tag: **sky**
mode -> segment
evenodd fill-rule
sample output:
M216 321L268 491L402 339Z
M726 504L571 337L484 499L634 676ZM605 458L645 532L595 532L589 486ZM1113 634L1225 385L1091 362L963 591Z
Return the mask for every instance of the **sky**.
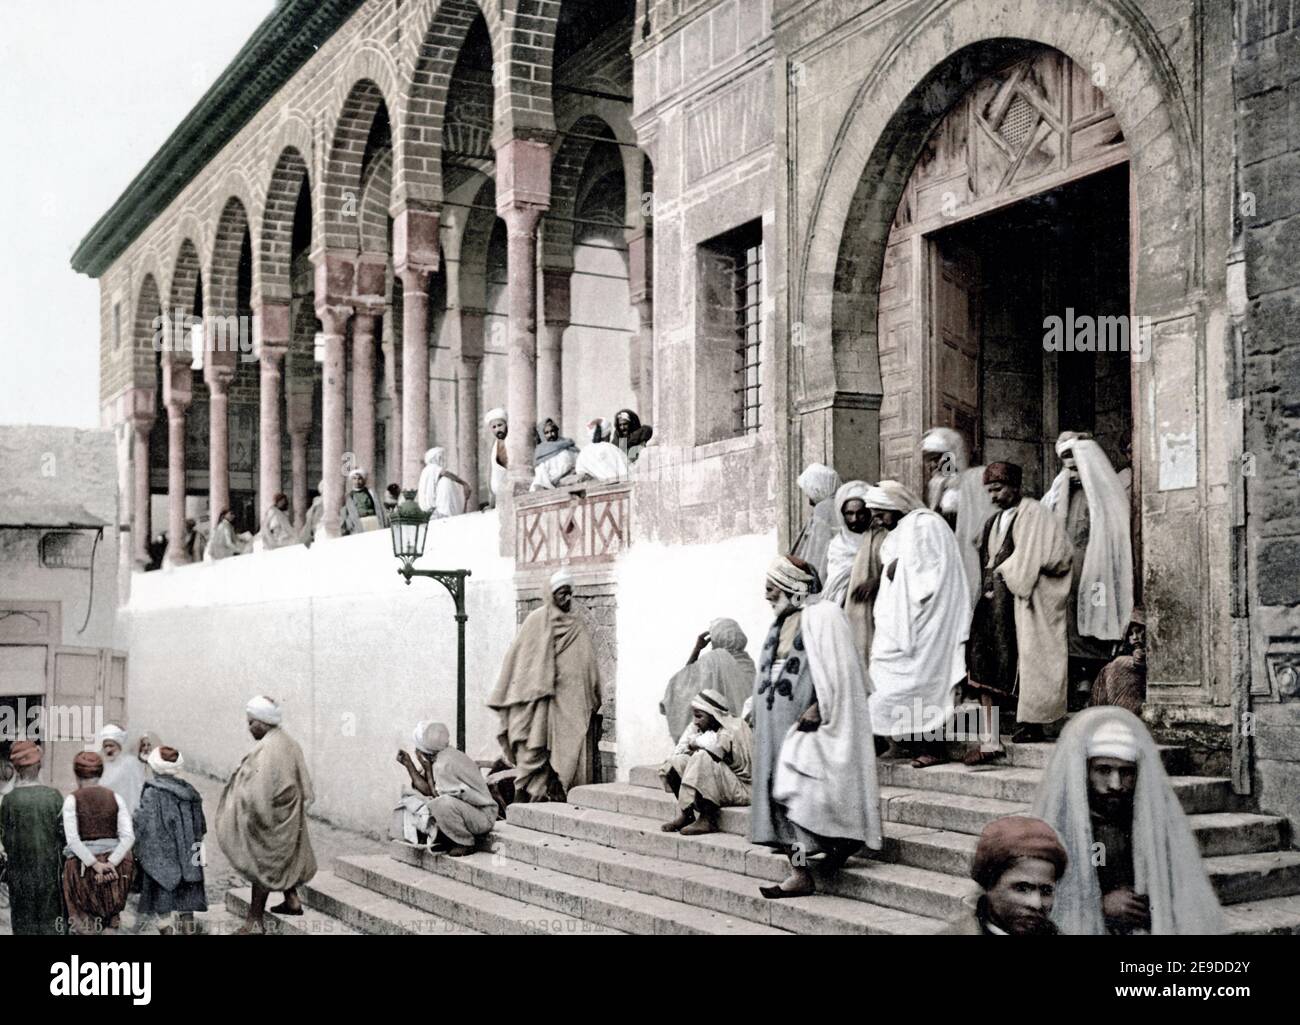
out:
M70 269L74 248L129 184L275 6L270 0L3 0L4 31L0 33L0 137L6 141L4 161L0 161L0 196L5 196L0 267L0 424L41 424L81 427L99 427L99 283Z

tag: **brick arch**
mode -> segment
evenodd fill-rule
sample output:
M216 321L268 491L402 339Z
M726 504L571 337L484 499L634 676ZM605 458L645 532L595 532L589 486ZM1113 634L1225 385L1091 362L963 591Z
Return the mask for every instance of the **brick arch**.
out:
M1138 305L1158 309L1160 295L1184 294L1196 276L1195 232L1177 226L1197 223L1198 213L1190 199L1199 193L1199 179L1192 156L1194 135L1186 102L1169 60L1150 25L1131 0L1067 0L1057 18L1043 19L1018 6L989 7L974 0L946 0L912 23L864 80L839 129L817 191L807 236L799 242L798 292L791 306L791 321L800 325L804 341L802 393L793 397L814 406L839 392L880 394L880 375L875 323L885 244L903 189L931 131L965 92L1017 52L1046 44L1087 68L1099 62L1121 69L1104 91L1128 141L1137 193L1135 222L1144 250L1159 249L1170 258L1137 262ZM850 271L858 283L867 283L853 316L854 331L836 331L835 282ZM1170 176L1182 185L1169 189Z
M292 144L279 151L269 177L259 241L259 258L254 261L253 294L269 298L288 300L292 297L291 276L292 246L298 197L305 179L310 190L312 181L305 154Z
M376 152L363 174L358 212L358 235L357 244L359 251L367 253L387 253L389 249L389 223L393 165L393 152L390 146Z
M387 111L396 145L398 126L391 87L387 91L371 77L361 77L352 82L335 120L324 171L322 237L325 248L354 251L357 243L357 215L361 198L363 162L371 128L381 109ZM362 50L357 57L358 62L373 50Z
M193 308L196 292L202 282L205 305L209 302L209 293L204 280L203 268L199 248L188 233L182 237L172 266L168 291L168 311L179 309L187 315Z
M237 289L239 261L245 232L252 233L248 212L243 201L237 196L232 195L224 203L217 224L213 245L210 275L211 293L205 292L205 304L215 316L228 316L237 314Z
M473 22L480 14L484 17L494 53L494 65L499 64L504 48L500 9L494 0L479 3L474 0L422 0L413 18L416 24L423 27L413 61L409 89L405 94L399 146L396 126L393 203L428 208L434 208L445 198L441 158L447 101L454 69ZM498 81L495 116L500 117L502 84Z
M499 132L528 135L537 134L549 137L556 129L552 92L555 36L562 3L555 0L504 0L511 8L506 15L505 43L502 64L506 72L498 78L496 120Z
M541 223L541 257L543 266L549 269L569 269L573 268L574 222L580 189L591 152L596 143L592 137L601 136L613 144L617 141L614 131L605 120L593 114L585 114L568 127L564 138L552 161L551 180L551 206Z
M156 274L146 270L141 279L141 283L134 300L131 322L131 343L133 375L137 383L151 388L156 386L156 369L154 339L158 329L155 323L156 319L163 316L162 297Z
M460 249L460 256L457 272L459 276L459 297L463 306L472 309L485 309L487 300L487 269L488 251L497 215L489 211L495 208L495 180L487 178L472 199L472 209L468 209Z

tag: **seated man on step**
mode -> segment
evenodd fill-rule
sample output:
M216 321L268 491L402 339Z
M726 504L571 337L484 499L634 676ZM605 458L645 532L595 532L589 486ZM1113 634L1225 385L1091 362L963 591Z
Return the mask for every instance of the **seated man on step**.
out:
M699 835L717 831L721 808L731 806L745 806L750 803L752 738L750 728L743 720L732 715L722 694L715 689L705 689L691 701L693 721L683 734L675 752L658 770L665 789L677 796L679 809L675 818L661 827L666 833L679 831L684 835Z
M473 853L477 839L490 834L497 819L498 806L477 764L463 752L450 746L448 728L443 723L422 721L416 725L413 738L419 765L402 749L396 759L407 771L414 793L406 793L398 807L402 811L402 838L413 844L421 844L423 836L429 838L431 850L444 851L455 858Z

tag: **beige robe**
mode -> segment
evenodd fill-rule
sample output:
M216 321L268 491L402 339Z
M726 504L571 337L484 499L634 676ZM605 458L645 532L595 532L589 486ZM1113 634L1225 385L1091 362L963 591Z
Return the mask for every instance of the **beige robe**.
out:
M844 607L852 631L855 647L861 655L864 667L868 667L870 653L874 632L874 607L882 574L880 550L890 532L882 528L873 528L869 532L855 559L850 573ZM868 599L864 602L857 602L853 596L856 589L863 583L868 584Z
M1015 597L1015 623L1018 652L1018 687L1017 722L1048 724L1067 714L1067 627L1065 618L1069 598L1073 552L1067 536L1053 512L1032 498L1022 498L1011 527L1015 552L995 569Z
M590 782L592 753L589 749L589 733L592 717L601 702L600 681L592 640L586 625L577 614L560 610L548 592L541 607L530 613L504 659L498 683L487 704L501 715L501 729L498 737L504 756L516 768L516 789L525 789L533 799L546 796L552 771L565 790Z
M306 809L315 798L311 780L299 745L280 727L274 727L253 747L230 778L221 796L217 812L217 836L219 844L234 868L256 885L271 891L284 891L311 880L317 868L307 828Z

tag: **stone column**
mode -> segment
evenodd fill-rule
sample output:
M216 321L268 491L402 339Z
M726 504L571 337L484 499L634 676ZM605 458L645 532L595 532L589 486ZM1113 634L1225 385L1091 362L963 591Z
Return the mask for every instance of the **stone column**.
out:
M516 137L497 145L497 211L507 226L509 338L507 370L507 406L511 427L508 437L509 492L526 490L532 475L532 427L537 417L537 227L540 217L549 206L551 151L548 139Z
M186 528L185 503L186 496L185 451L186 411L192 401L192 368L187 359L176 359L169 348L163 355L163 373L164 403L167 409L169 438L168 459L168 487L169 509L168 546L165 559L168 564L182 564L190 562L190 558L184 547Z
M388 482L378 480L376 472L374 386L374 368L375 316L372 310L359 308L353 322L352 353L352 428L351 447L356 465L366 470L369 480L376 489L381 490Z
M205 375L209 390L210 438L209 471L209 530L213 529L216 517L229 506L229 444L228 393L234 374L233 367L209 363L205 368Z
M629 230L626 236L628 247L630 297L638 316L638 332L632 355L635 362L631 377L637 397L639 415L644 423L655 423L654 400L653 265L653 237L651 228L648 223L637 229Z
M132 453L133 489L131 529L133 537L133 561L137 568L143 570L149 563L148 544L151 532L150 461L150 436L155 420L154 415L137 413L130 417L133 449Z
M281 450L282 435L281 412L285 360L291 337L291 305L289 300L264 299L254 305L254 346L260 362L259 415L260 436L259 443L259 479L257 513L259 524L275 495L281 491L283 478Z
M571 318L571 271L567 269L548 269L543 272L542 292L543 304L543 329L539 339L537 370L537 419L549 416L555 417L557 424L563 427L562 340Z
M313 424L313 396L314 386L312 370L310 366L306 375L301 376L292 372L295 362L291 359L286 364L285 384L286 398L286 425L291 441L291 497L294 522L299 528L304 525L308 506L307 495L309 484L307 465L307 451Z
M392 308L383 315L384 335L381 345L384 364L384 390L390 406L390 417L386 440L387 444L387 463L390 478L400 477L402 468L402 390L397 345L391 333Z
M316 535L317 539L337 537L340 533L339 518L344 496L344 479L346 358L345 341L347 323L353 312L349 306L317 306L317 317L321 321L325 347L323 371L322 404L322 439L323 515Z
M476 510L480 494L479 485L480 413L480 372L483 355L484 331L484 311L461 308L459 312L460 353L457 363L457 422L458 474L469 484Z
M430 276L439 266L439 212L407 205L395 215L393 225L394 268L403 290L402 367L402 388L401 411L402 435L401 485L404 490L417 488L429 437L428 425L429 367L428 340L428 288Z

